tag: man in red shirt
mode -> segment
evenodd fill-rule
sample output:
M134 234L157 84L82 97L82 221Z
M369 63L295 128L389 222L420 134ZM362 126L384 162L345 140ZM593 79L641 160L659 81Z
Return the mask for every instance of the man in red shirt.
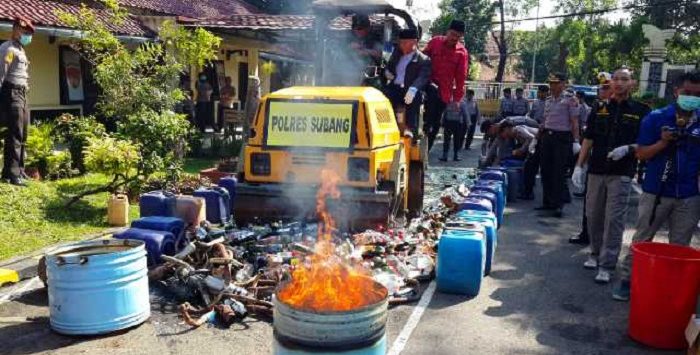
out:
M464 96L466 78L468 67L468 51L460 41L465 32L465 22L457 20L453 20L444 36L436 36L432 38L423 51L427 56L431 57L432 67L431 83L426 90L427 98L425 108L424 131L428 137L429 147L432 148L435 138L440 130L441 118L445 109L449 104L454 110L458 110L458 106Z

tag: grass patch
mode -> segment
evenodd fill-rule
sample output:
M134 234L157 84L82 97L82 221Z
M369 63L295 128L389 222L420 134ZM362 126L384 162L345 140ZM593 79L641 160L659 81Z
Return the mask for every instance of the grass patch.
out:
M64 207L68 197L81 191L108 183L109 179L104 175L90 174L80 177L55 181L28 182L28 186L23 188L1 183L0 188L0 260L29 253L50 245L68 241L79 240L108 228L107 219L107 207L108 193L102 193L86 197L68 209ZM130 219L138 218L138 206L132 205L130 209Z
M108 177L98 174L90 174L80 177L55 181L30 181L25 189L0 182L0 261L19 255L24 255L53 244L84 239L87 236L98 233L108 228L107 219L107 210L108 192L85 197L70 208L64 207L69 197L86 190L105 185L110 181ZM203 169L215 166L218 159L206 158L187 158L182 169L187 173L196 174ZM130 205L130 221L139 217L138 205Z

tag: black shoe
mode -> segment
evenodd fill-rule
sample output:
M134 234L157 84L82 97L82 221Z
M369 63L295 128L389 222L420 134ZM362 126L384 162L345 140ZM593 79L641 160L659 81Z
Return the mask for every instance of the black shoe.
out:
M582 193L576 192L574 192L573 195L574 197L579 198L583 198L587 195L585 193L581 192Z
M583 233L574 236L570 238L569 238L568 242L571 244L582 245L587 245L590 243L588 235Z
M443 162L447 162L448 161L447 157L442 157L438 159L440 160L439 161Z
M545 206L539 206L541 207L537 207L533 210L538 211L551 211L556 209L555 207Z
M462 159L457 156L455 156L453 160L453 161L458 162L462 160Z
M557 218L563 218L563 210L562 208L558 208L554 210L552 214L552 217Z
M528 193L530 194L522 194L518 195L518 199L527 200L534 200L535 198L534 194L532 193Z
M537 215L541 217L556 218L561 218L563 217L563 213L562 208L556 208L550 210L544 211L541 213Z
M467 150L471 150L471 147L467 146L463 149Z

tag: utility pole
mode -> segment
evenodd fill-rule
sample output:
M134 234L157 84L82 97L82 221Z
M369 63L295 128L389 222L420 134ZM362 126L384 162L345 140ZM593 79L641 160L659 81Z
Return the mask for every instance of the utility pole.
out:
M535 36L535 49L533 52L532 66L531 77L531 83L534 83L535 75L536 61L536 57L539 46L538 36L537 32L538 30L539 20L540 4L540 0L538 0L537 5L536 15Z

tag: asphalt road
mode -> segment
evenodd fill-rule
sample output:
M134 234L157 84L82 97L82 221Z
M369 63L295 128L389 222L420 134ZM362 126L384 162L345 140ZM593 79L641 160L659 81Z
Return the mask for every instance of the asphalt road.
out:
M585 249L567 244L568 237L579 231L581 202L575 199L565 210L565 219L539 218L533 209L538 201L519 201L508 206L504 225L499 232L499 242L492 274L484 280L480 294L473 298L435 293L405 344L402 354L634 354L675 353L655 351L633 342L627 335L628 304L613 301L610 296L612 286L600 286L593 282L594 272L583 269L582 264L586 257ZM268 322L251 318L226 330L207 326L190 331L174 313L174 305L156 298L152 299L152 318L134 329L103 337L65 337L52 332L48 324L48 297L35 279L6 288L0 289L0 353L5 354L202 354L224 353L247 354L266 354L272 352L272 327ZM475 150L463 154L465 161L442 163L437 162L439 143L432 152L427 184L429 191L437 191L464 175L466 167L475 167L478 156ZM396 340L416 308L415 304L396 307L390 310L387 330L388 346L399 344ZM630 228L636 217L636 199L632 198L628 221ZM31 317L30 321L22 322L6 317ZM628 230L625 238L628 243L633 231Z

